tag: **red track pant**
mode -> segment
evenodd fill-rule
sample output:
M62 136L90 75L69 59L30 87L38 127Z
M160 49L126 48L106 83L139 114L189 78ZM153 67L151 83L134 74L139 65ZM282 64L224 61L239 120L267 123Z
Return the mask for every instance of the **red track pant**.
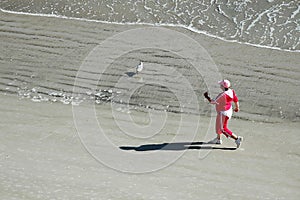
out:
M216 118L216 133L218 134L222 134L222 133L227 137L232 135L232 131L228 129L227 124L228 126L229 117L224 115L220 113L219 112Z

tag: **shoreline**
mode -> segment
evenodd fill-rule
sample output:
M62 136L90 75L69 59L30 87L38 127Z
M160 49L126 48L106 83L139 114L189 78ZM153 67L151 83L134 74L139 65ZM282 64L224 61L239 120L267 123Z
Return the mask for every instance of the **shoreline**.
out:
M14 14L19 15L24 15L40 17L45 17L62 19L83 21L99 23L106 24L115 25L119 25L128 26L126 25L133 26L150 26L157 27L176 28L180 28L188 30L194 33L202 34L203 35L226 42L235 43L243 45L248 45L253 47L262 48L273 50L284 51L282 52L299 53L300 51L300 50L296 50L282 49L277 47L273 47L262 45L245 42L241 42L237 40L229 40L216 35L211 34L204 31L198 30L192 27L176 24L161 24L141 23L129 22L125 23L115 22L110 22L106 21L89 19L83 18L69 17L61 15L49 14L32 13L20 12L5 10L0 8L0 11L4 13Z

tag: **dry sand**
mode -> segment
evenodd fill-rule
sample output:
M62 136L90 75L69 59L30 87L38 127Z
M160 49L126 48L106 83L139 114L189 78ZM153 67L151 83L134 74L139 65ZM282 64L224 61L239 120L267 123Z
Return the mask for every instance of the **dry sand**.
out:
M132 28L131 26L122 26L40 17L34 17L0 13L1 18L1 87L0 166L0 195L2 199L225 199L298 199L300 182L299 171L299 123L291 121L299 121L299 54L259 48L238 44L225 42L179 29L201 43L213 57L223 75L233 80L236 89L241 97L242 111L231 122L230 127L237 133L243 136L245 141L240 149L235 150L234 142L224 138L224 144L220 146L204 145L200 143L214 137L213 131L206 131L211 118L202 116L193 115L169 113L164 127L160 133L153 136L146 135L128 136L117 125L111 113L110 104L97 105L93 117L89 112L92 106L88 103L75 108L86 121L79 122L73 117L72 106L59 103L43 102L38 103L18 97L8 83L15 72L22 73L21 79L33 87L48 88L52 86L63 87L66 91L74 82L74 74L87 53L102 40L116 33ZM140 111L132 111L132 118L140 125L149 123L148 115ZM94 133L93 118L99 119L101 129L106 131L104 141L96 140L100 136ZM48 76L30 82L31 74L43 74L49 70ZM158 166L163 168L152 172L136 174L123 171L150 171ZM189 118L180 131L176 132L179 120ZM57 61L59 64L50 61L64 54L71 56ZM127 122L128 118L120 112L120 122ZM162 112L154 112L154 119L160 119ZM53 67L61 73L57 74L51 71ZM59 76L66 72L71 77ZM199 129L192 128L199 124ZM112 143L106 142L107 137Z
M127 151L134 155L139 155L155 154L161 158L143 163L136 162L131 164L147 169L154 163L166 168L150 173L131 174L118 171L123 170L122 165L116 170L106 166L93 158L91 154L86 151L79 139L74 124L71 107L60 104L35 103L28 100L22 100L9 96L1 96L1 189L0 194L3 199L176 199L296 199L299 194L299 137L298 132L299 124L293 123L274 124L258 123L240 120L233 120L231 124L235 131L242 133L245 141L239 150L207 149L197 149L201 147L206 147L211 145L186 145L194 148L186 149L182 144L174 144L170 150L161 150L153 145L144 148L150 151ZM137 147L141 145L160 144L170 142L170 134L161 134L154 139L147 140L127 139L108 117L104 123L109 127L111 132L119 137L113 137L116 149L122 146ZM165 157L174 152L185 153L167 167L165 163ZM109 155L111 146L103 141L102 146L103 152L98 152ZM115 161L126 164L128 160L120 155L110 158ZM234 147L234 142L225 139L222 148ZM203 133L201 129L193 142L203 142ZM109 109L103 105L102 112L109 114ZM168 125L165 130L170 132L173 127ZM208 118L201 121L208 122ZM207 137L214 137L210 133ZM140 112L140 118L144 117ZM88 125L85 131L89 131Z

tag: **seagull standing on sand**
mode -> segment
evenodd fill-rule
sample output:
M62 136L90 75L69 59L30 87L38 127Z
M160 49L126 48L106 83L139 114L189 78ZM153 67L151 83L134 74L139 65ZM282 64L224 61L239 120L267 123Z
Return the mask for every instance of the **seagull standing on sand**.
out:
M136 74L137 74L143 70L143 62L140 62L140 64L136 66Z

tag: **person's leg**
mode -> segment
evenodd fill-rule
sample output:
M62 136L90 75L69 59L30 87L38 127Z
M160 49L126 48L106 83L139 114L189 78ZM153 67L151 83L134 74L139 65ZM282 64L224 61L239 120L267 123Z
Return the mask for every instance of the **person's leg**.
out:
M217 137L213 139L208 142L210 144L222 144L221 136L222 132L222 126L223 122L222 124L221 114L217 114L216 119L215 127L216 131Z
M230 137L234 139L235 140L239 139L238 138L234 133L231 133L233 132L229 129L228 128L229 117L227 116L223 116L223 133L226 137Z
M216 131L217 137L220 141L221 137L221 136L223 128L222 125L223 127L223 121L222 117L223 115L219 113L218 112L216 119L216 124L215 122L216 127Z
M243 138L238 136L231 132L233 131L229 130L227 126L228 126L229 117L226 116L224 120L223 127L223 131L224 135L227 135L225 136L230 137L234 139L237 146L237 148L239 148L243 139Z
M242 137L239 137L233 133L231 132L233 131L229 130L227 126L228 126L229 117L227 116L225 116L223 122L223 134L234 139L237 146L237 148L239 148L243 139Z

